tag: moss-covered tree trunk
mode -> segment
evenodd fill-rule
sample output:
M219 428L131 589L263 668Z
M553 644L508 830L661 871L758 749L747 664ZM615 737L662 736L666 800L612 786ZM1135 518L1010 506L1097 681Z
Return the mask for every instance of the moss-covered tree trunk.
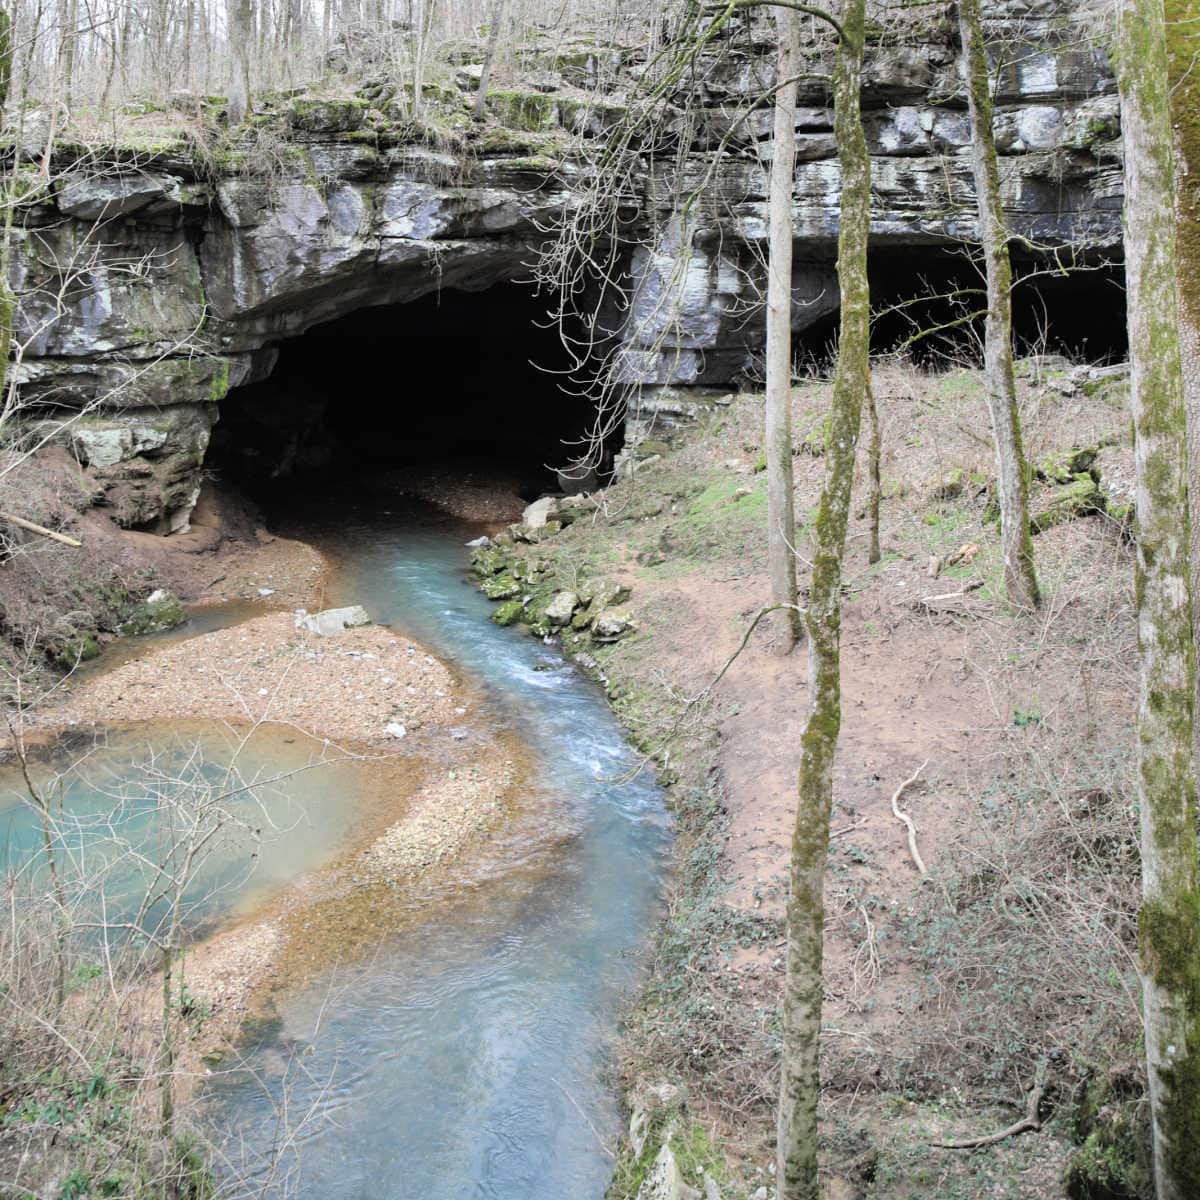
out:
M1179 329L1187 430L1189 478L1200 482L1200 75L1195 68L1200 51L1200 3L1196 0L1165 0L1172 120L1174 128ZM1200 483L1190 488L1190 559L1193 597L1200 595L1200 514L1197 510ZM1194 639L1200 644L1200 604L1193 603ZM1195 757L1200 762L1200 722L1196 722Z
M1118 47L1125 153L1127 287L1136 474L1137 558L1136 604L1140 666L1138 732L1138 797L1141 822L1143 905L1139 920L1139 947L1158 1200L1200 1196L1200 874L1198 866L1196 790L1193 754L1194 664L1183 380L1177 321L1177 271L1171 126L1163 0L1120 0Z
M985 326L985 377L998 469L1001 534L1008 602L1016 609L1033 609L1041 602L1034 564L1028 501L1029 476L1023 450L1014 372L1012 340L1012 269L1001 197L999 169L993 126L993 110L986 45L982 25L980 0L959 0L959 26L966 73L972 136L972 161L978 208L978 234L985 260L987 311Z
M834 73L835 130L842 175L838 270L841 293L840 337L826 457L826 475L815 522L810 600L806 616L810 709L802 736L796 819L792 848L788 910L781 1096L778 1123L778 1176L780 1200L817 1200L819 1064L824 922L823 886L832 806L833 768L841 717L840 676L840 592L858 436L869 383L870 296L866 269L870 219L870 159L862 125L860 96L865 25L865 0L844 0L841 17L843 32Z
M793 221L792 213L796 144L797 72L800 48L799 13L779 8L774 12L778 31L778 64L769 195L769 254L767 316L765 448L768 479L768 560L772 604L782 606L772 615L775 651L783 656L793 650L801 631L797 602L791 403L792 361L791 319L792 299Z

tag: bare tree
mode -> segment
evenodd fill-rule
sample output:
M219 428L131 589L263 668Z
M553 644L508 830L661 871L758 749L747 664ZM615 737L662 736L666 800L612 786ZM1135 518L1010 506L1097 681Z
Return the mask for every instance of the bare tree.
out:
M768 271L765 427L768 497L768 560L772 604L778 606L773 618L775 651L782 656L790 653L802 633L797 600L791 412L792 350L791 332L793 233L792 214L796 145L797 72L800 58L800 14L784 7L775 11L778 39L777 73L769 196L769 256Z
M866 400L869 429L868 460L868 493L867 506L868 528L868 563L875 564L881 560L880 530L880 515L882 499L881 463L882 453L882 431L873 384L869 378Z
M1029 610L1039 606L1040 595L1035 571L1028 505L1029 474L1023 451L1013 360L1012 335L1012 296L1013 274L1000 189L1000 176L993 126L993 107L980 0L959 0L959 28L965 64L972 137L972 153L979 222L978 234L983 248L987 296L984 355L986 387L998 468L1000 521L1007 597L1013 608Z
M228 118L231 126L238 125L245 119L251 104L250 56L252 52L254 19L253 0L226 0L228 33L231 55L228 104Z
M479 81L479 89L473 109L473 120L482 121L485 115L487 92L490 84L499 42L501 27L506 15L506 0L495 0L489 15L488 37L486 50Z
M802 736L795 831L793 835L787 923L787 955L783 1008L783 1053L777 1153L780 1200L819 1200L817 1111L820 1086L820 1031L823 991L824 879L832 810L833 768L841 721L840 668L841 583L858 435L869 386L870 296L866 262L870 227L870 159L861 117L861 85L865 32L865 0L843 0L833 86L836 138L841 169L841 215L838 268L841 296L840 339L829 430L826 474L815 521L810 599L805 620L808 636L809 711Z
M1136 470L1137 578L1136 596L1140 667L1137 781L1141 828L1143 906L1139 918L1140 963L1154 1152L1155 1187L1159 1200L1183 1200L1200 1190L1200 904L1200 856L1193 749L1195 680L1183 375L1178 324L1177 271L1170 102L1163 0L1120 0L1117 42L1125 151L1126 247L1132 406Z

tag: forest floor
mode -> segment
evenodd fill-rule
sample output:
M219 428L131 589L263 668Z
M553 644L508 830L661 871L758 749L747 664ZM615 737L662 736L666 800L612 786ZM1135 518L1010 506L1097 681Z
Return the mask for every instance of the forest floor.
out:
M982 380L975 372L926 375L907 367L879 366L874 378L884 430L883 561L868 565L865 512L855 510L843 592L843 715L828 866L822 1116L829 1195L866 1198L1136 1196L1145 1182L1136 1131L1142 1118L1138 991L1133 960L1137 887L1136 819L1129 782L1135 676L1131 549L1124 529L1133 475L1122 380L1082 375L1055 361L1022 364L1021 397L1029 459L1071 483L1035 482L1033 512L1065 507L1069 515L1034 538L1045 604L1037 614L1012 614L1005 607L998 531L986 508L993 469ZM588 646L619 713L670 783L680 833L675 881L646 996L627 1027L622 1072L634 1108L663 1081L683 1087L684 1111L659 1119L691 1184L706 1170L727 1196L749 1196L771 1183L783 954L782 926L807 675L805 649L777 658L765 620L711 691L768 595L761 397L741 396L708 425L600 496L599 511L529 548L561 589L598 576L630 585L637 632L612 646ZM822 480L821 427L830 388L815 382L795 391L797 511L803 528L812 521ZM975 1151L933 1148L932 1142L986 1136L1018 1121L1039 1073L1047 1083L1040 1128ZM1080 507L1066 494L1083 481L1060 467L1064 452L1093 448L1100 491ZM640 1157L623 1160L613 1195L632 1198L658 1148L652 1137ZM909 779L898 805L913 817L928 878L919 873L891 797Z

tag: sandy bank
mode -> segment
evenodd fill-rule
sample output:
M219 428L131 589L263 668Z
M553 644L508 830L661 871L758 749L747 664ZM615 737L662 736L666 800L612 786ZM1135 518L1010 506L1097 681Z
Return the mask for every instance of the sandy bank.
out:
M431 725L451 725L465 718L471 701L448 669L418 645L378 625L349 630L331 637L320 637L297 628L292 613L272 613L235 626L162 647L138 659L71 685L62 703L37 714L27 722L31 731L166 718L207 718L251 723L268 722L291 725L330 741L381 744L395 741L386 728L401 725L409 732Z

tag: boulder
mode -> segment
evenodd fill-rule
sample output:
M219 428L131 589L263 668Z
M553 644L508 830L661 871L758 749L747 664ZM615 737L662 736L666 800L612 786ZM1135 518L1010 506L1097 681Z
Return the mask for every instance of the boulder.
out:
M503 574L486 579L481 586L486 598L495 601L512 599L520 593L521 587L518 581L510 575Z
M596 491L599 487L599 478L596 469L583 462L579 462L570 465L556 472L556 476L559 487L567 496L575 496Z
M1032 534L1040 534L1057 525L1076 518L1101 513L1105 511L1105 496L1094 477L1086 472L1075 475L1070 483L1055 489L1046 508L1033 515L1030 521Z
M476 548L471 555L471 568L476 575L483 578L499 574L507 567L507 556L492 544Z
M668 1142L664 1142L659 1154L637 1193L636 1200L701 1200L701 1193L686 1182Z
M545 610L545 619L552 628L559 628L569 623L579 605L579 597L577 593L572 591L563 591L555 594Z
M626 585L610 581L602 581L595 584L587 585L580 590L581 600L586 606L577 611L572 620L572 627L578 631L587 628L601 612L608 608L623 604L630 598L631 589Z
M592 634L597 642L614 642L635 631L636 625L630 613L626 610L613 608L604 610L595 617L592 624Z
M545 496L531 504L523 511L522 524L529 529L540 529L545 527L548 521L556 515L558 504L557 498L550 496Z
M492 613L492 621L500 626L507 627L517 622L522 616L524 609L523 603L518 599L512 599L500 604Z
M331 636L342 632L347 629L365 626L371 624L371 619L363 607L357 605L326 610L315 614L302 614L297 617L296 626L319 636Z
M1035 473L1044 481L1065 484L1073 482L1076 476L1086 473L1097 477L1096 461L1099 456L1099 446L1094 445L1086 447L1073 447L1067 450L1053 452L1038 464Z

